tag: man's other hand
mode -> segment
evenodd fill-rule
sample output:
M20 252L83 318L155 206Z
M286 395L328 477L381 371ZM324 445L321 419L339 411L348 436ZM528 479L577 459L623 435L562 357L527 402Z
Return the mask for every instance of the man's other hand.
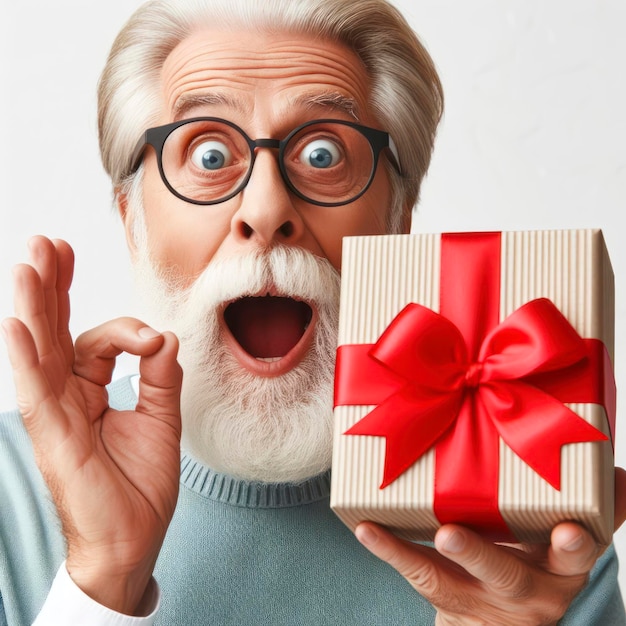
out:
M574 598L585 586L588 576L602 549L582 527L574 523L561 523L553 529L550 545L516 546L493 544L467 529L456 525L442 525L435 538L435 549L402 540L375 524L364 522L357 527L356 536L373 554L390 564L422 595L430 601L437 610L436 626L452 626L481 624L499 626L531 626L556 624L566 611ZM615 530L626 519L626 471L616 468Z

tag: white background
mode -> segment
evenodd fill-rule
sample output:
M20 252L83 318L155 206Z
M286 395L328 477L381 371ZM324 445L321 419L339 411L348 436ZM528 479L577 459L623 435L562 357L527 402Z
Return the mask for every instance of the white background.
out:
M483 230L596 227L603 228L616 275L616 370L618 391L626 389L626 250L624 216L626 207L626 4L623 0L397 0L435 59L447 94L446 113L414 225L416 231ZM96 138L95 85L114 36L131 11L140 4L137 0L110 0L102 2L32 0L4 3L0 25L0 318L12 314L10 266L26 259L25 242L34 233L68 239L76 251L77 266L73 292L73 330L75 334L103 321L133 311L129 266L122 228L112 207L109 185L99 161ZM5 349L0 348L0 408L12 408L15 401ZM623 390L618 403L617 463L626 465L626 427ZM616 535L619 553L626 559L626 530ZM135 366L129 359L119 368L124 373Z

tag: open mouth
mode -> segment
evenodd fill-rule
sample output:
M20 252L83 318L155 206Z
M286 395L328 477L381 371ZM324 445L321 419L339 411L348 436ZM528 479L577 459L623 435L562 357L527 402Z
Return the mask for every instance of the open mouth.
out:
M258 362L274 363L290 357L299 360L298 355L306 350L306 339L310 334L309 329L314 316L313 308L306 302L287 297L267 295L255 297L243 297L229 304L223 312L225 323L235 341L244 352Z

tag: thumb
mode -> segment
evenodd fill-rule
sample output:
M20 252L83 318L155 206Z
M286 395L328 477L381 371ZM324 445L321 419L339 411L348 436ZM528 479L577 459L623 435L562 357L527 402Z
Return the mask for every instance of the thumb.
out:
M160 348L152 354L141 357L139 367L140 375L138 404L136 410L140 411L167 422L177 429L180 436L180 394L182 382L182 370L176 359L179 344L175 335L170 332L163 332L163 342Z

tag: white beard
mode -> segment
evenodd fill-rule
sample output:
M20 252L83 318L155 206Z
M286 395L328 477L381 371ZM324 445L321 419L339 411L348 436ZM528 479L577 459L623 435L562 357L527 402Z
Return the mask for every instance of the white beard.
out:
M215 470L242 479L267 482L298 482L327 470L331 464L333 383L338 319L339 275L329 262L299 248L279 247L252 255L211 263L190 288L180 289L172 280L156 271L148 256L145 233L137 239L139 250L134 266L138 291L151 318L146 320L161 330L171 329L180 340L179 360L184 373L181 401L183 427L182 446L195 458ZM318 313L313 342L307 354L297 366L283 375L275 377L256 376L239 364L221 339L217 310L223 303L243 296L264 293L271 285L282 295L313 303Z

